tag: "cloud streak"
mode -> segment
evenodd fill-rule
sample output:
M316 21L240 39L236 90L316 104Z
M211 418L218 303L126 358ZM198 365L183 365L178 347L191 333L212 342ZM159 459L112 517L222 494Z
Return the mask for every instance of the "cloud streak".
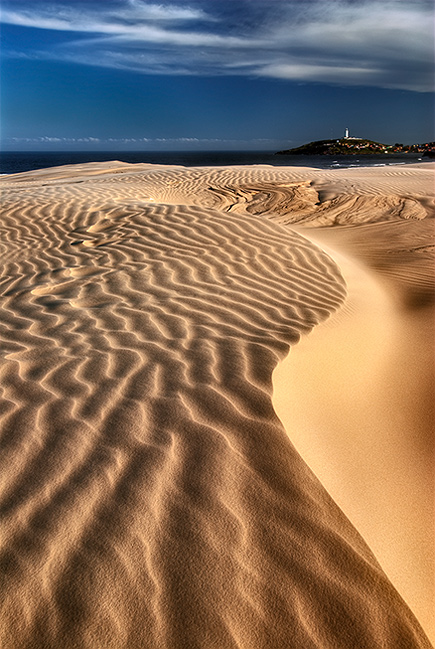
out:
M253 150L275 150L291 146L293 140L286 138L230 138L170 137L96 137L92 136L74 137L61 137L57 135L43 135L31 137L7 137L0 140L1 148L5 151L70 151L82 152L86 151L113 152L117 151L128 152L158 152L167 151L176 152L221 151L234 150L238 151Z
M210 0L193 0L192 4L161 3L153 4L138 0L109 0L102 9L101 3L64 1L53 4L15 0L12 6L6 0L1 21L20 27L56 31L65 35L49 47L24 47L22 52L10 51L9 56L30 56L133 71L146 74L187 75L247 75L300 82L369 86L425 92L433 90L433 3L426 0L387 0L381 4L376 0L309 0L303 3L292 0L234 0L230 3L217 3Z
M4 140L5 144L43 144L47 143L54 144L137 144L162 144L160 143L194 145L198 144L237 143L274 143L282 140L270 138L236 139L214 138L181 137L171 138L160 137L154 138L144 137L100 138L91 136L77 137L67 137L49 136L48 135L35 137L11 137Z

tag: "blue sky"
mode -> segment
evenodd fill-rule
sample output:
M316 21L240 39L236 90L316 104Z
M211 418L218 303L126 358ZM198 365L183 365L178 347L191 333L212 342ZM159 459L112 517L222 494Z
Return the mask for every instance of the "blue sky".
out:
M126 0L1 0L2 72L1 144L4 150L201 150L238 149L271 150L298 145L306 141L341 136L347 126L352 134L385 142L422 142L434 139L434 48L433 35L434 5L432 0Z

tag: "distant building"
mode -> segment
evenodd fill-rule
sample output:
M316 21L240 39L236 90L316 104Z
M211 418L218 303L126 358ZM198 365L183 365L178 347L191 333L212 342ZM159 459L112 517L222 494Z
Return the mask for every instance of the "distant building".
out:
M344 138L342 139L351 140L361 140L361 138L352 136L349 135L349 128L346 128L345 131Z

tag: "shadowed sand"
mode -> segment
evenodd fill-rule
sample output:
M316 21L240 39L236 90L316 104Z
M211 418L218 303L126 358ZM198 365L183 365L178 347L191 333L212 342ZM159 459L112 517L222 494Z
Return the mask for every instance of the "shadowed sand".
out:
M272 372L301 338L332 316L346 321L348 309L356 309L354 291L364 300L365 283L349 282L347 264L302 235L302 228L343 224L353 232L341 243L374 267L382 266L383 248L366 250L353 229L382 227L403 232L407 246L396 245L394 264L385 264L380 272L398 287L404 263L419 258L405 296L398 290L395 299L410 310L430 302L433 199L429 191L433 165L339 172L261 166L193 169L112 162L73 166L2 177L2 345L1 492L2 640L5 649L37 648L266 649L430 648L430 644L403 597L423 624L428 597L413 581L416 604L394 571L406 553L392 549L389 563L376 539L380 528L355 517L360 496L345 479L330 481L331 465L317 466L318 447L301 421L319 410L317 401L298 402L294 422L273 409ZM335 461L344 465L349 460L338 425ZM428 516L423 513L411 531L428 541ZM322 376L322 345L313 345L319 358L309 358L314 376ZM416 501L409 497L398 512L402 521ZM281 387L286 388L293 350L285 363ZM365 487L375 484L370 497L376 499L376 475L366 479ZM342 408L352 413L351 393ZM337 356L341 375L346 351ZM405 460L411 440L398 454ZM388 430L378 403L382 431ZM330 413L325 411L325 430L329 431ZM389 452L397 449L383 446L375 453ZM412 246L403 226L412 230ZM310 347L310 335L299 346Z

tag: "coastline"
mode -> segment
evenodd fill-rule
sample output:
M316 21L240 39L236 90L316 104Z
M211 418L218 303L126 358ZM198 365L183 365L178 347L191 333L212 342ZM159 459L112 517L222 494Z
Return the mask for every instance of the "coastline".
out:
M355 155L327 156L323 155L311 156L302 156L298 155L286 156L279 155L273 150L267 151L174 151L161 152L143 151L64 151L41 152L35 151L6 151L0 152L0 174L19 173L49 167L90 162L98 162L118 160L134 164L140 163L174 165L178 165L190 167L266 164L277 167L286 166L304 166L318 168L339 168L402 164L415 164L426 160L418 154L363 155L359 157Z

